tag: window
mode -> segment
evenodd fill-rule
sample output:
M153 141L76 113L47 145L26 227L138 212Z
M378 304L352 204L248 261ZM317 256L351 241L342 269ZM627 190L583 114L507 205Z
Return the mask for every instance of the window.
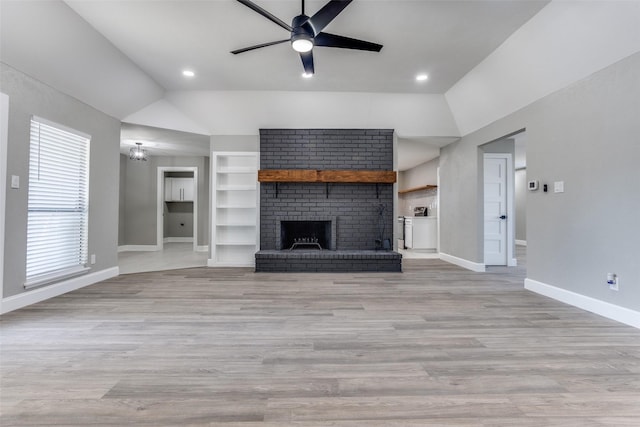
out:
M88 202L89 136L34 116L31 122L28 205L26 281L25 288L37 286L87 271L88 233Z

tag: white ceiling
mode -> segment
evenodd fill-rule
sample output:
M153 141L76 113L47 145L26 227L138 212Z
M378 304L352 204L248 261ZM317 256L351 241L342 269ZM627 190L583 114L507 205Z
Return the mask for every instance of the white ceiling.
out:
M548 1L511 0L484 1L355 0L325 28L327 32L376 42L385 45L380 53L321 47L314 49L316 75L311 79L301 79L302 66L299 56L286 43L236 55L230 54L231 50L290 37L288 32L234 0L152 0L146 1L124 0L66 0L68 5L161 86L168 90L274 90L349 91L412 93L443 93L503 42L510 35L544 6ZM261 6L287 22L300 13L300 0L254 0ZM310 16L325 4L326 0L308 0L305 11ZM182 68L190 68L198 74L192 79L185 79L181 74ZM414 78L418 72L427 72L430 78L427 82L417 83Z

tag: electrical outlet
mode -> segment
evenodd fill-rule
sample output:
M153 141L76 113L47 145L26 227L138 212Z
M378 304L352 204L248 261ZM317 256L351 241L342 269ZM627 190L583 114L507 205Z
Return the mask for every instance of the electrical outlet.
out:
M96 263L96 254L91 254L90 261L91 265L97 264Z
M607 276L607 283L609 287L610 290L616 291L620 290L619 289L620 280L616 273L608 273Z

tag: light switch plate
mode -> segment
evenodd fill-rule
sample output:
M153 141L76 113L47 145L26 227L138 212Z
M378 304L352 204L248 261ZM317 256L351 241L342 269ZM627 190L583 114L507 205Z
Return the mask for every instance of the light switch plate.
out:
M563 193L564 191L564 182L562 181L556 181L558 182L554 182L554 193Z
M14 189L18 189L20 184L19 181L19 176L15 175L12 175L11 178L11 188Z

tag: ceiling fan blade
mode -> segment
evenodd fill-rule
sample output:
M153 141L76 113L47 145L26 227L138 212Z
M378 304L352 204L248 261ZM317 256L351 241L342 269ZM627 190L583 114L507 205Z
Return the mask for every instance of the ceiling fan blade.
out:
M236 0L240 3L248 7L264 17L270 20L285 29L291 32L294 29L290 25L281 20L264 9L257 5L251 1L247 0Z
M310 74L314 74L313 50L309 50L311 51L300 53L300 56L304 67L305 73Z
M342 10L350 4L352 0L331 0L308 20L314 29L315 34L319 34Z
M347 37L322 32L314 37L314 46L332 47L339 48L352 49L378 52L382 49L383 45Z
M248 47L232 51L230 52L233 54L237 54L257 49L286 42L290 42L290 39L283 39L285 40L280 40L261 44Z

